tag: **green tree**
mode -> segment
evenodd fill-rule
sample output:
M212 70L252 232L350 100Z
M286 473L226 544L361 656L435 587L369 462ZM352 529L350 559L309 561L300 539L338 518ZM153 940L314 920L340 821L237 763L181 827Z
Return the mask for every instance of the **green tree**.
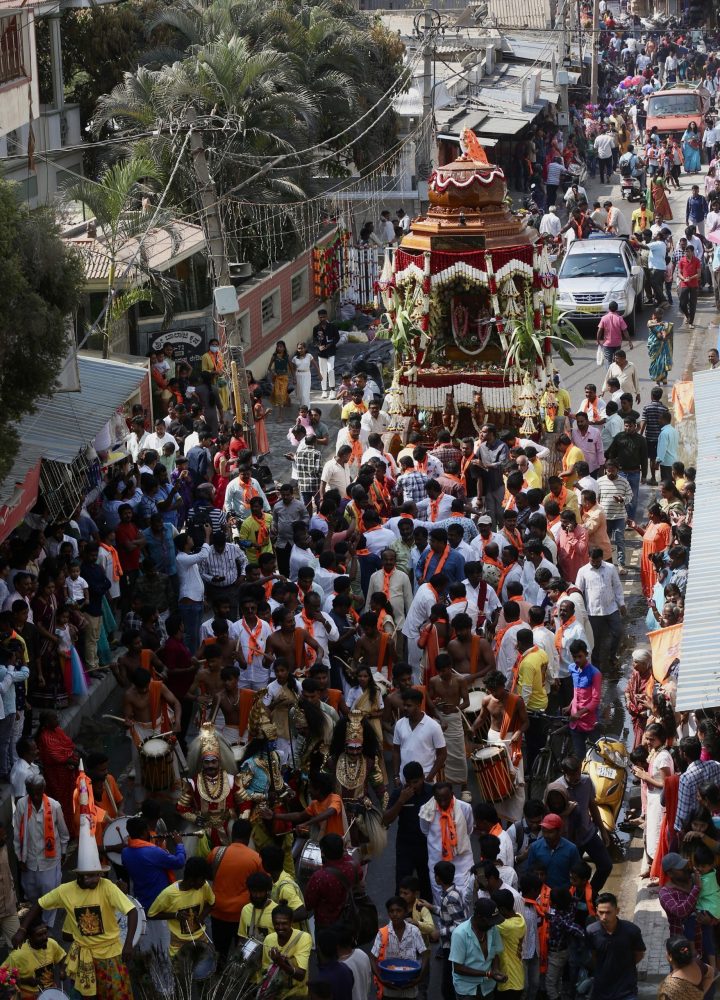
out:
M108 264L107 299L102 328L103 358L109 355L111 325L133 306L142 301L153 301L158 293L165 307L165 318L169 320L172 307L172 296L170 286L163 276L150 267L144 239L152 216L140 208L142 196L151 193L148 181L162 181L162 176L156 164L150 159L134 156L128 160L117 163L105 169L98 182L82 180L68 187L64 193L68 201L82 203L95 217L99 237L98 251L106 253ZM153 229L163 228L175 245L178 239L172 220L162 213L155 213Z
M13 185L0 180L0 442L0 482L6 477L20 446L16 425L21 418L35 409L37 400L52 393L68 346L69 319L77 308L84 285L84 269L81 259L62 241L54 216L46 209L30 212L20 205Z

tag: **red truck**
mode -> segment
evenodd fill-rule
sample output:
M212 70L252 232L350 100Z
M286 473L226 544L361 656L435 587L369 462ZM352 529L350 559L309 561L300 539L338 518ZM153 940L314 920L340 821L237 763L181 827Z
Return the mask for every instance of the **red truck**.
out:
M698 84L684 83L665 87L649 96L647 107L646 132L649 133L654 126L660 136L675 135L679 138L692 122L696 123L700 136L704 133L706 125L705 116L711 109L712 99L708 90Z

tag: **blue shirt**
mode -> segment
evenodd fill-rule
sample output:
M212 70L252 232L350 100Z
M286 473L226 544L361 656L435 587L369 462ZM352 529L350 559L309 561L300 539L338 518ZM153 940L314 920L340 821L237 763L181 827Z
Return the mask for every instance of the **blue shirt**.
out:
M678 460L679 438L676 428L669 424L665 424L662 428L659 435L657 443L657 454L656 458L659 465L670 466Z
M581 860L577 847L570 841L562 837L554 851L550 848L545 838L542 836L531 844L527 861L527 869L531 871L536 864L542 867L546 873L544 882L552 888L570 888L570 868Z
M461 964L482 971L489 971L495 956L503 951L503 944L497 927L491 927L487 932L487 956L483 953L477 936L472 927L471 920L467 920L456 927L452 934L449 958L451 962ZM497 982L492 978L467 976L457 973L453 967L452 975L454 988L458 997L476 997L478 986L483 997L496 990Z
M22 666L16 666L11 672L5 667L0 667L0 681L6 677L8 672L12 673L12 683L7 690L3 692L2 698L5 715L4 717L8 718L16 713L16 685L20 684L29 678L29 668L26 664Z
M180 843L175 846L175 855L157 846L132 847L124 847L121 853L122 863L130 875L134 894L143 907L147 911L160 893L171 883L167 871L182 869L186 863L186 857L184 845Z
M162 526L162 531L160 535L155 535L149 526L142 532L147 541L146 552L150 557L161 574L172 575L177 574L176 557L176 550L174 542L174 534L172 525L164 522Z
M423 552L416 567L415 571L418 584L429 581L434 574L438 571L437 567L442 557L442 553L439 555L433 551L428 546ZM450 548L447 557L440 571L447 576L449 583L462 582L465 577L465 560L459 552ZM428 573L423 572L429 560Z

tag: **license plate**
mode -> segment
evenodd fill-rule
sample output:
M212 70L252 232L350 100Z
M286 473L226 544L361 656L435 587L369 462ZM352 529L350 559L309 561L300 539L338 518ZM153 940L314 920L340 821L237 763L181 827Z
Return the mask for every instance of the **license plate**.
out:
M603 765L599 765L597 769L597 774L601 777L609 779L615 779L617 775L617 771L614 769Z
M604 310L602 305L575 305L575 311L580 313L591 314L595 314L600 313Z

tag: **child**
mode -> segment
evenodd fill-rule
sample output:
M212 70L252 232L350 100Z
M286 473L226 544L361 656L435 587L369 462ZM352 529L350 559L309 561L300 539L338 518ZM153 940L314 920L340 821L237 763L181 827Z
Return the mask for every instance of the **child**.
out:
M694 850L694 865L700 876L701 887L696 906L696 914L708 914L716 923L720 918L720 888L715 867L717 856L705 843L698 843ZM702 945L703 957L712 968L716 968L715 945L715 924L702 924Z
M272 412L270 408L264 408L262 401L262 391L259 389L253 393L253 415L255 423L256 451L256 456L265 455L270 452L270 448L266 425L266 418ZM282 414L282 406L279 406L279 413Z
M281 658L277 658L274 665L275 679L269 683L262 703L268 708L271 719L277 730L277 750L283 762L291 760L291 739L289 713L291 709L297 705L299 697L299 686L295 677L291 674L288 662Z
M389 922L378 931L371 952L371 960L376 980L381 984L385 1000L401 997L412 1000L418 996L418 987L427 974L430 953L425 944L418 928L409 922L407 906L401 897L391 897L386 904ZM419 976L400 989L384 979L378 962L392 958L409 958L421 962L422 966Z
M43 991L57 986L56 971L63 980L66 976L65 969L66 953L59 943L49 937L49 929L39 915L36 921L27 928L27 937L21 947L11 952L1 965L4 969L17 969L20 1000L33 1000Z
M545 982L545 989L548 1000L557 1000L561 997L563 974L569 959L570 945L573 940L580 941L584 938L584 931L577 921L575 903L568 889L553 888L550 892L550 907L548 915L549 923L548 964Z
M499 959L500 972L506 977L504 982L499 982L497 995L508 1000L522 1000L524 994L525 978L522 957L522 947L526 932L526 922L524 917L514 911L514 899L512 893L505 888L492 893L492 900L496 905L503 920L497 927L503 946Z
M77 696L88 695L88 684L83 665L75 645L78 638L77 630L70 622L70 608L65 605L57 609L55 635L58 641L56 649L62 678L67 694Z
M80 575L80 564L77 560L70 563L68 576L65 585L67 603L75 606L82 611L89 599L89 590L87 582Z
M406 876L399 883L399 895L405 902L408 908L408 921L419 929L427 946L439 940L440 935L435 926L430 909L419 900L420 888L420 880L415 876Z
M336 391L336 398L341 404L343 406L350 401L353 388L352 381L352 377L350 373L346 372L341 375L341 382Z
M204 925L207 916L215 901L215 896L208 881L212 876L211 867L205 859L197 857L187 859L182 880L172 884L163 889L152 904L148 912L148 918L167 921L170 934L170 957L173 958L185 944L197 945L208 941Z
M176 447L174 442L168 441L163 444L161 455L159 461L166 469L169 476L174 471L176 458Z
M543 887L543 879L535 872L527 872L520 877L520 887L524 905L523 910L526 926L526 932L522 947L522 957L525 970L525 1000L535 1000L538 992L541 973L545 974L547 963L547 925L546 916L547 908L538 901Z
M439 917L440 954L443 961L441 993L443 1000L454 1000L455 996L452 975L452 965L449 960L452 931L465 920L465 912L461 893L454 887L455 865L446 861L440 861L434 867L435 880L441 892L440 905L436 906L421 899L416 902Z

